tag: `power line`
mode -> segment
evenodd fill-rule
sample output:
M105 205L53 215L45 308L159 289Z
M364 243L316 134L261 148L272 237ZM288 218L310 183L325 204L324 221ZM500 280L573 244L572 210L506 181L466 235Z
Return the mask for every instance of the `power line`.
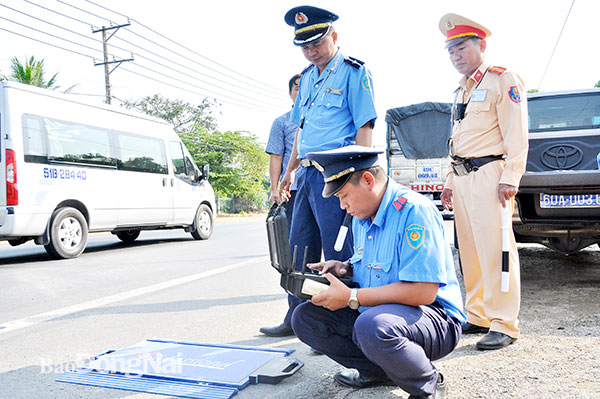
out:
M135 19L131 18L129 20L133 21L162 38L216 65L245 78L260 84L261 85L257 87L262 89L269 88L279 94L281 90L236 71L205 56L195 51L190 49L175 41L165 36ZM96 3L90 0L83 0L98 7L129 19L126 15ZM217 71L202 64L200 65L213 70L228 77L236 79L219 71ZM68 4L61 0L57 0L64 4ZM166 49L176 54L178 54L170 49ZM242 83L250 85L247 81ZM154 44L159 45L153 42L151 42ZM195 62L199 64L197 61L193 61Z
M89 55L78 52L74 50L69 49L53 44L37 39L30 37L26 35L22 34L0 27L0 30L2 30L15 35L47 45L53 47L79 55L93 59L94 59L94 57Z
M103 52L101 51L93 48L86 45L69 40L53 34L31 27L26 25L0 16L0 19L2 19L12 23L26 28L58 39L61 40L65 41L69 43L77 45L90 50L94 51Z
M220 97L228 98L238 102L238 98L232 97L221 93L217 93L212 90L198 86L172 76L168 76L158 71L138 63L134 65L140 68L147 70L163 77L183 83L201 90L206 90L212 93L216 93L217 95L213 95L199 94L204 96L217 98L222 101L229 104L234 105L242 106L246 108L262 110L260 107L273 105L274 104L265 103L261 104L251 103L256 107L249 107L246 105L241 105L222 100ZM61 37L20 23L0 16L0 19L2 19L15 24L35 31L54 38L61 40L95 51L103 53L101 51L93 48ZM172 69L159 63L157 64L172 70ZM63 49L65 48L54 45L52 46ZM96 59L88 55L87 57L94 59ZM20 35L26 37L28 36ZM64 50L71 51L66 49ZM176 87L176 86L170 85Z
M23 12L2 4L0 4L2 6L16 12L36 20L64 30L71 33L93 41L97 43L101 43L101 41L94 39L90 37L42 19ZM254 97L248 96L242 93L236 92L226 88L204 80L180 71L179 73L206 84L214 86L218 88L255 101L263 102L266 104L276 106L276 105ZM149 53L183 68L188 68L184 65L168 59L162 56L119 37L115 37L129 44ZM156 61L137 53L131 52L133 54L141 58L145 59L158 65L173 71L171 67ZM111 47L127 52L131 51L118 46L112 45ZM238 86L233 86L244 90L246 90ZM85 22L78 20L78 22L86 23ZM96 14L91 14L99 18ZM228 82L222 81L224 83L229 84ZM261 93L254 92L260 95Z
M29 0L23 0L26 2L32 5L36 6L45 10L56 14L83 24L93 27L93 25L86 22L80 20L71 16L66 15L61 13L57 11L35 3Z
M538 85L537 90L539 91L540 88L543 80L549 67L561 37L572 9L575 2L575 0L572 0L572 2L560 32L554 47L547 64L543 74Z
M194 94L206 97L210 97L204 94L193 91L186 88L180 87L151 77L138 72L132 71L124 67L120 69L128 72L145 78L165 85L171 87L188 92ZM251 107L244 104L238 104L227 101L219 100L224 103L249 109L254 110L265 112L270 112L268 113L274 112L263 108Z
M12 8L3 4L0 4L0 6L4 7L13 11L21 14L41 22L43 22L50 25L68 32L85 38L93 41L97 43L101 43L102 42L98 40L80 33L55 24L43 19L34 16L26 13L22 11Z

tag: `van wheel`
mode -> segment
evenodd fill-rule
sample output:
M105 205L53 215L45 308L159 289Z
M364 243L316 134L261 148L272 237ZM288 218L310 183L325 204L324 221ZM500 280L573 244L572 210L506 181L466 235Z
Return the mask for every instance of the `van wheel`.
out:
M195 230L191 234L194 239L199 240L205 240L209 238L212 234L214 222L213 219L213 215L210 209L207 205L203 204L198 208L194 222L195 226Z
M54 259L65 259L78 257L84 250L87 244L88 232L87 222L81 213L76 208L66 207L57 210L53 213L50 224L49 237L50 235L50 243L44 246L48 254Z
M120 231L115 233L118 238L122 241L128 243L135 241L139 236L140 234L140 230L128 230L124 231Z

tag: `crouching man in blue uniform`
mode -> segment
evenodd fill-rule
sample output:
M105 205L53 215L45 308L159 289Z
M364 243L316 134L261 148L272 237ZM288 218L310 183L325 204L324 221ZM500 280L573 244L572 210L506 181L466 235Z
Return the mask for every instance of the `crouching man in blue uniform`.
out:
M446 398L447 384L432 362L449 354L459 342L462 324L466 319L462 309L462 299L449 244L446 240L442 218L435 206L428 198L390 180L378 163L379 150L360 146L349 146L343 148L306 154L325 177L324 197L337 196L341 207L353 216L354 254L345 262L333 260L308 265L326 277L331 284L328 288L297 307L292 316L292 329L300 340L349 369L335 374L334 379L344 385L357 388L386 384L395 384L410 394L409 398ZM350 276L359 288L349 288L335 277Z

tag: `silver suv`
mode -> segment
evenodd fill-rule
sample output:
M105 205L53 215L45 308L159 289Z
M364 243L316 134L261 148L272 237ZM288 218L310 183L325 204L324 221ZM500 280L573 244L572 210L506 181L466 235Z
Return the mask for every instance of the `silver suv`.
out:
M595 243L600 243L600 88L574 91L536 93L528 95L529 119L529 150L526 172L522 178L516 199L518 211L513 216L513 226L517 241L539 243L565 254L573 253Z

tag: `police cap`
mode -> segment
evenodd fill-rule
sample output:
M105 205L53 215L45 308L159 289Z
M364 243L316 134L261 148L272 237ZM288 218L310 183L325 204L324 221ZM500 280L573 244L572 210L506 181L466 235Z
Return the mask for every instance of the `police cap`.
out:
M331 27L331 23L339 18L336 14L320 8L311 6L301 6L290 9L286 14L284 18L287 24L294 27L294 31L295 37L293 41L295 45L302 46L319 40L326 36Z
M339 191L350 179L353 173L357 171L366 169L379 165L378 155L384 152L374 148L356 145L352 145L331 150L308 153L306 157L311 160L324 176L325 184L322 194L325 198L330 197Z
M440 31L446 36L446 43L445 48L449 48L459 44L472 37L478 37L482 39L485 39L491 35L491 31L485 27L467 18L457 14L450 13L446 14L440 19L439 26Z

